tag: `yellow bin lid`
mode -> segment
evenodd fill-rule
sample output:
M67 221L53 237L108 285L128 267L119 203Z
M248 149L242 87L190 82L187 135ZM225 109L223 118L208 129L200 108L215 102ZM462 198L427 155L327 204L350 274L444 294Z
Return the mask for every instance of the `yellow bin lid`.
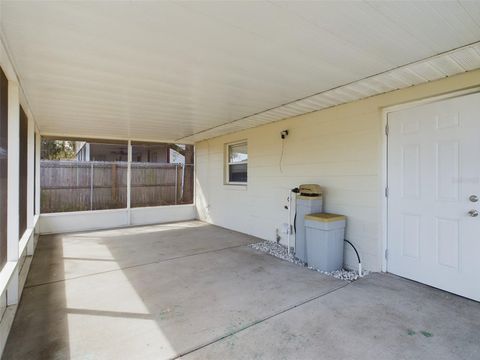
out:
M309 220L321 222L332 222L346 220L346 217L343 215L334 214L330 213L316 213L314 214L306 215L304 220Z

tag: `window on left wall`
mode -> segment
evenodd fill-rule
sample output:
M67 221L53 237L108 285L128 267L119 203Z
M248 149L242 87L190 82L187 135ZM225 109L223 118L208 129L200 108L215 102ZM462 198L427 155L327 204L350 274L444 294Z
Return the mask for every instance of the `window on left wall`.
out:
M0 67L0 270L4 266L7 260L7 206L8 186L7 188L8 180L8 80Z
M25 231L27 227L27 181L28 159L28 119L22 107L20 105L20 116L19 139L19 239L21 238Z
M34 180L32 185L33 187L33 215L36 215L36 207L37 203L36 196L37 192L36 185L37 163L37 134L38 133L34 132L34 147L33 159L34 163L33 172L33 178Z

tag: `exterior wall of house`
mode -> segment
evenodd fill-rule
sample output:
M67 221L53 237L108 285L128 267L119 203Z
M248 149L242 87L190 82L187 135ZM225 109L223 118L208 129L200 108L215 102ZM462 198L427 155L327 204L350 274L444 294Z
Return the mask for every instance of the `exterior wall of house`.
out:
M149 145L148 148L137 147L133 146L132 157L132 162L141 162L164 163L170 163L169 159L170 149L168 144L160 144L156 145Z
M90 144L85 142L76 141L76 145L75 145L77 150L76 159L79 161L88 161L90 157Z
M381 271L382 257L382 240L383 164L384 147L383 108L480 85L480 70L428 83L380 95L354 102L200 142L196 144L196 205L199 218L207 222L269 240L274 240L278 229L282 238L281 242L285 244L287 236L281 233L283 224L288 222L288 212L285 208L289 189L304 183L319 183L324 189L324 206L326 211L347 215L346 238L356 245L366 269L373 271ZM225 153L225 144L246 139L248 142L248 186L224 185ZM356 268L356 259L350 248L345 249L347 267ZM282 143L279 132L286 129L291 133L285 141L281 166Z

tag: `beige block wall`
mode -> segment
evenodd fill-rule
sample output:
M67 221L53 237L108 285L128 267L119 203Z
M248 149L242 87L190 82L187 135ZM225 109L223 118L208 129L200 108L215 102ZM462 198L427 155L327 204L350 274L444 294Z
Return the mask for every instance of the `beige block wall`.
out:
M383 108L480 85L480 70L472 72L346 104L196 143L196 205L199 218L210 223L273 241L276 234L276 228L280 230L281 242L286 244L287 236L281 233L283 223L288 222L288 211L283 208L287 203L288 190L303 183L318 183L325 189L324 206L326 211L347 215L346 238L356 245L366 269L380 272L382 261L382 195L384 190L382 182L383 142ZM224 185L224 154L225 144L242 139L248 140L249 163L248 168L248 187ZM282 143L279 132L287 128L290 133L285 144L282 168L280 162ZM356 260L350 248L346 248L346 262L348 267L356 268Z

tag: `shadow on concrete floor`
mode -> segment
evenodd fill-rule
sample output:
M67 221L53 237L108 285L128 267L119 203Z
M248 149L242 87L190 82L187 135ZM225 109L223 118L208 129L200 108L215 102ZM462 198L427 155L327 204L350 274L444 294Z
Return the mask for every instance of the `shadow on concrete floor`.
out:
M4 359L168 359L183 355L187 358L246 359L318 359L417 359L468 359L478 355L478 339L480 335L480 304L394 276L375 274L353 283L337 280L250 249L246 245L259 240L236 232L195 221L181 223L41 237L19 309L4 354Z

